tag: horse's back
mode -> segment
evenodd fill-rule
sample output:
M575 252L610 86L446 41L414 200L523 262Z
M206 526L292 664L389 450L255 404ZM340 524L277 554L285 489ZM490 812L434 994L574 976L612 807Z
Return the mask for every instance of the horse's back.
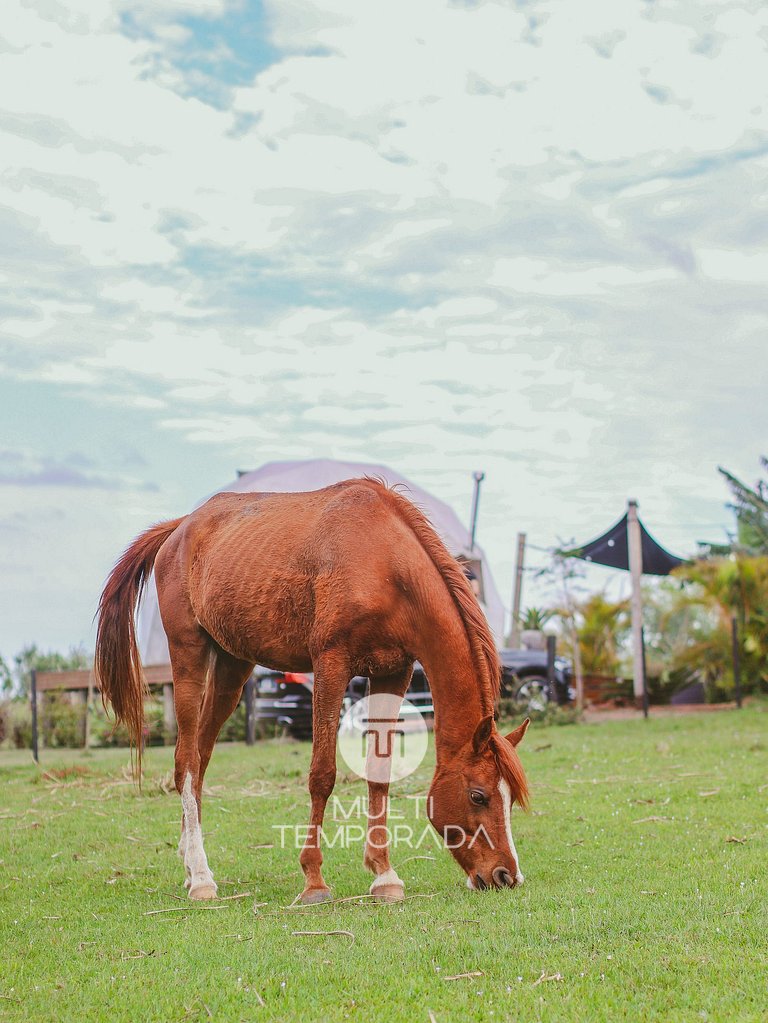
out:
M305 493L227 493L216 495L186 518L157 564L159 596L164 575L186 573L186 591L196 619L221 646L238 656L270 664L298 668L309 664L311 643L330 642L337 631L347 630L360 618L390 617L403 596L397 579L420 546L387 500L385 487L363 479Z

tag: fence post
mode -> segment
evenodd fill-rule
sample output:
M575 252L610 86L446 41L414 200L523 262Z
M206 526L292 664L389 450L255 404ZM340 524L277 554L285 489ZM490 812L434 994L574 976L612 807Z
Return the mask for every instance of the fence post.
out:
M649 714L649 700L646 665L646 656L644 634L644 630L641 626L640 633L641 656L642 672L642 705L644 718L648 720Z
M546 639L547 645L547 678L550 701L556 706L558 702L555 669L556 647L556 636L552 635L547 635Z
M252 675L246 683L245 688L246 731L246 744L250 746L255 744L255 733L256 729L255 712L255 693L256 681Z
M32 669L30 679L30 692L32 723L32 753L35 763L39 764L38 726L37 705L37 673L35 669Z

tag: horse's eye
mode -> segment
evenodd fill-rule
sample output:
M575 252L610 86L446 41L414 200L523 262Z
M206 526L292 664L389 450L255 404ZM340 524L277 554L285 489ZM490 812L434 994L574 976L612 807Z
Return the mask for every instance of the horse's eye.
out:
M488 802L487 798L483 792L479 790L470 790L470 799L473 804L477 806L486 806Z

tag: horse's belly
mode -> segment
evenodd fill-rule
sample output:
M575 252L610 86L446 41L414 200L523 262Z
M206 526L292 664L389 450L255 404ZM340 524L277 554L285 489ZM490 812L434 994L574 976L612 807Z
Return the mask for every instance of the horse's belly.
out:
M311 671L308 643L312 622L310 608L301 587L249 582L239 586L235 580L231 580L229 585L216 592L209 591L200 605L197 616L200 623L218 644L236 657L281 670Z

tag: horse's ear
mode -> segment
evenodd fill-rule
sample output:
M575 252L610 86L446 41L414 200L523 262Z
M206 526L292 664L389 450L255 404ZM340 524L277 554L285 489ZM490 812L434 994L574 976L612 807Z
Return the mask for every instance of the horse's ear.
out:
M476 728L472 741L474 753L480 754L487 746L490 738L494 723L493 715L489 715L480 721Z
M506 740L511 743L514 747L518 746L524 737L530 723L530 719L526 718L523 723L505 736Z

